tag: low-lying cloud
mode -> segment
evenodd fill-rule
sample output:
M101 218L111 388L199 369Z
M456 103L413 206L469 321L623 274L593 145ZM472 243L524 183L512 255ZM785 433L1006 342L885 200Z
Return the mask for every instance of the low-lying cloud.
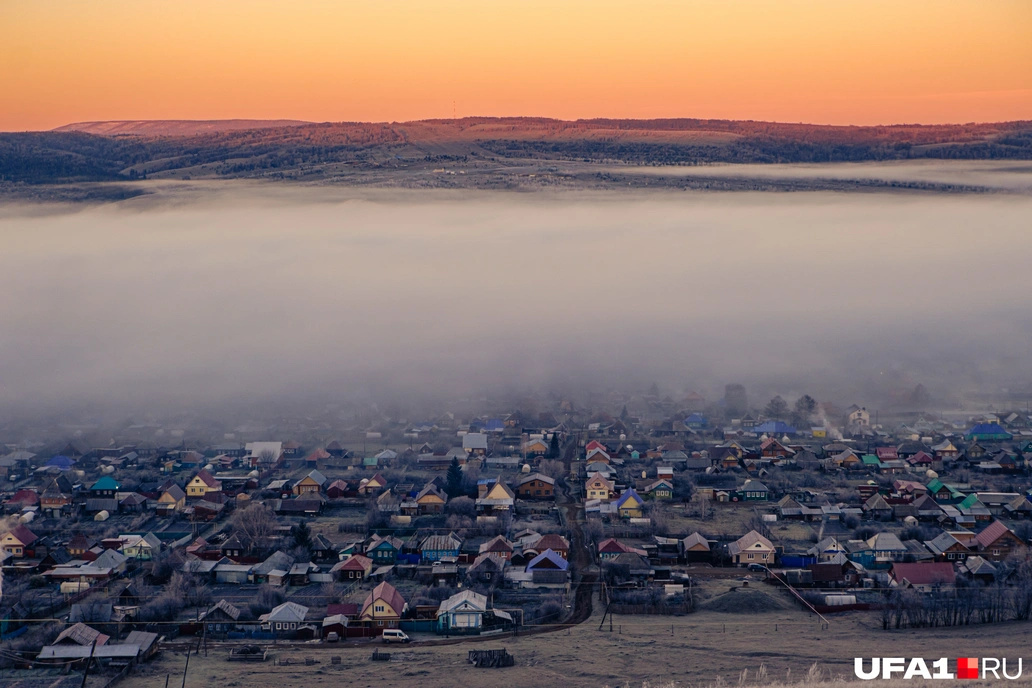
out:
M83 403L116 409L223 407L258 401L392 398L442 400L500 390L558 391L619 389L659 382L672 392L689 387L715 389L737 380L759 388L860 402L921 382L941 396L1027 384L1032 378L1032 315L1029 308L1032 198L1022 195L612 193L533 194L355 191L227 184L178 194L165 185L156 197L59 213L8 208L0 222L0 268L6 287L0 295L0 405L21 410Z

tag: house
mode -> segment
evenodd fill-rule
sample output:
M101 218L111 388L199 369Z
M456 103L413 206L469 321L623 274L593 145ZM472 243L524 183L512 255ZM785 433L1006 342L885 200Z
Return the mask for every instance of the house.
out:
M964 499L965 495L955 488L942 482L939 478L932 478L927 485L929 495L939 504L954 504L958 503Z
M620 542L614 538L609 538L599 543L598 548L599 559L603 562L614 559L619 555L625 553L633 553L642 555L646 555L645 550L631 547Z
M873 563L867 568L878 568L889 569L894 562L903 561L909 551L895 534L883 532L875 535L866 541L873 555Z
M509 487L499 480L497 480L487 488L483 496L475 501L477 512L487 515L509 513L513 508L515 501L515 494Z
M487 607L487 596L470 590L464 590L442 601L437 612L437 632L448 634L479 634L482 628Z
M335 574L342 582L363 580L369 576L373 569L373 560L363 555L356 554L351 556L344 561L339 562L331 568L330 573Z
M954 566L948 562L927 562L907 563L895 562L891 567L889 575L892 585L901 587L912 588L923 591L928 591L941 586L951 586L955 584Z
M435 514L442 513L447 500L447 496L434 482L430 482L418 493L415 500L419 514Z
M644 509L644 502L634 488L628 488L620 497L616 503L616 511L619 517L627 519L634 518L642 518Z
M528 457L543 456L549 451L549 443L540 438L535 438L528 441L523 444L523 454Z
M367 480L363 479L358 490L361 494L376 494L385 488L387 483L386 480L380 473L376 473L373 477Z
M531 500L538 499L553 499L555 480L541 473L534 473L523 477L517 483L516 494L519 498Z
M525 545L523 551L525 556L535 556L547 550L551 550L565 559L568 559L570 545L566 538L557 534L546 534L539 537L528 545Z
M420 546L421 560L425 562L431 562L438 561L447 557L458 557L460 552L462 542L460 538L453 532L446 535L430 535L423 540Z
M666 478L662 478L646 486L645 492L654 499L672 499L674 492L672 481Z
M511 560L514 550L513 544L502 535L498 535L490 540L479 545L478 551L478 555L490 554L506 560Z
M760 446L760 455L762 458L777 459L784 459L792 456L796 453L775 438L771 437L763 441Z
M329 499L336 499L344 497L349 493L349 490L348 482L338 479L331 482L326 488L326 494Z
M972 493L963 499L960 503L956 504L956 508L963 515L972 519L976 522L988 522L992 520L992 512L982 503L977 494Z
M400 539L390 536L382 537L375 534L366 549L366 556L370 557L377 566L392 565L396 563L398 555L403 545Z
M1011 440L1013 436L999 424L995 423L980 423L973 426L966 434L967 439L979 442L998 442Z
M148 533L143 536L128 536L120 549L125 556L129 559L140 561L148 561L154 558L161 550L161 541L152 533Z
M743 501L768 501L770 492L767 487L759 481L750 479L745 481L743 485L738 489L732 497L732 501L736 501L739 499Z
M107 643L110 637L90 627L83 623L79 622L72 625L60 632L52 645L77 645L85 647L94 646L101 646Z
M292 638L296 636L305 623L309 608L303 605L293 602L285 602L273 608L270 612L259 617L259 623L263 631L271 632L279 637Z
M531 580L533 584L550 586L557 585L567 585L569 580L568 561L549 549L546 549L535 557L526 565L525 572L531 574Z
M861 508L867 517L876 520L890 520L893 516L893 508L880 493L876 493L864 502Z
M212 476L210 472L203 468L187 483L186 492L187 497L195 498L199 498L203 497L210 492L221 492L222 488L222 484Z
M711 553L710 542L698 532L694 532L680 541L680 547L682 556L686 563L707 562L711 560Z
M104 475L89 487L89 497L97 499L115 499L115 493L120 489L120 484L108 475Z
M975 544L979 555L993 562L1000 562L1013 555L1020 556L1027 556L1028 549L1025 543L1011 530L1000 521L996 520L975 536Z
M185 508L186 500L186 495L182 488L178 485L173 483L162 492L157 501L156 511L160 514L169 515L181 511Z
M274 468L282 464L283 460L283 442L269 442L252 442L245 444L245 455L244 459L251 468L260 468L267 469Z
M961 542L951 533L944 531L931 540L924 542L925 547L932 553L937 561L945 561L950 562L959 561L963 561L972 553L968 546Z
M741 566L757 563L767 566L773 565L775 557L775 548L769 540L754 530L753 530L727 546L728 554L734 564Z
M224 635L235 629L241 616L241 609L222 598L218 603L210 607L198 617L198 621L204 624L205 634L217 636Z
M366 598L358 618L368 624L374 631L382 633L383 628L397 628L402 616L407 610L408 606L401 594L391 585L386 582L382 582L373 589Z
M40 495L39 500L40 507L43 512L54 517L58 516L63 512L69 509L73 501L70 492L66 492L60 483L65 482L55 478L49 482Z
M311 493L317 494L321 493L328 480L322 473L317 470L313 470L296 482L292 489L295 495L299 496Z
M807 556L815 557L818 562L830 562L846 555L846 548L834 537L830 536L822 539L813 547L806 551Z
M509 560L505 558L492 553L479 554L466 571L467 578L472 582L490 583L502 576Z
M33 533L23 524L19 524L14 527L0 539L0 551L14 558L18 558L31 557L35 555L33 545L39 538Z
M488 447L488 438L486 434L477 432L469 432L464 435L462 439L462 448L467 454L483 456L487 453Z
M611 498L615 490L615 484L598 473L590 475L585 484L586 499L589 500L597 499L605 501Z

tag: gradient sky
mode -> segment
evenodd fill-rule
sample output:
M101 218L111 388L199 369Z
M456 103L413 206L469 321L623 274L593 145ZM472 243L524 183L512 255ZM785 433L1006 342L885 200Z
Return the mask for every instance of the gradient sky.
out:
M376 121L476 115L533 115L557 117L704 117L844 124L925 123L1032 119L1032 0L779 0L703 0L618 2L610 0L275 1L271 0L0 0L0 130L47 129L74 121L124 119L294 118L321 121L359 120Z

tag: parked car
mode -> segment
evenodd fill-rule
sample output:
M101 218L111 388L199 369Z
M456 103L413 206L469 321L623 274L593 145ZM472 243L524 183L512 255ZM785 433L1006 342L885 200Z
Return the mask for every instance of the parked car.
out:
M329 632L325 638L326 642L339 642L339 637L338 633L334 632Z
M382 639L384 643L407 643L411 642L411 638L407 634L400 630L396 629L385 629L383 633Z
M748 565L748 570L751 571L762 572L766 571L766 566L757 563L753 563Z

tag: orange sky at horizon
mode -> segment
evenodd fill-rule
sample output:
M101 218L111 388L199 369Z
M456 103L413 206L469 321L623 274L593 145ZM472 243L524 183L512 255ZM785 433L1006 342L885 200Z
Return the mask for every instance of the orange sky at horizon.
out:
M0 131L48 129L75 121L126 119L290 118L317 121L397 121L458 116L544 116L566 119L688 117L844 124L933 123L1032 119L1032 3L1028 0L876 0L841 2L835 0L523 1L460 0L369 2L257 0L109 0L90 2L63 0L9 0L0 5Z

